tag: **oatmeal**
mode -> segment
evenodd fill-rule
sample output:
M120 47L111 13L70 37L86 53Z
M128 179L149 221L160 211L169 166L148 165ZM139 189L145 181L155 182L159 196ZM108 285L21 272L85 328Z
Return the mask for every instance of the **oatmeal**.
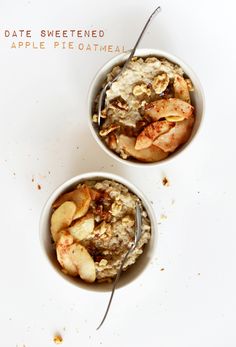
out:
M102 124L98 132L103 142L114 152L124 159L128 159L145 162L154 162L164 159L189 139L194 122L194 108L191 102L191 94L193 87L191 80L186 76L182 68L166 59L153 57L143 58L134 57L120 77L113 83L111 87L106 93L104 109L102 111ZM105 82L110 81L121 71L122 66L115 66L108 75ZM98 101L98 96L94 104L94 112L92 120L96 127L98 119L97 113Z
M138 197L121 184L111 180L102 180L98 181L90 180L80 184L73 190L60 196L53 204L53 212L51 218L51 235L56 249L57 259L61 266L63 272L68 275L74 276L78 276L86 282L103 282L110 281L116 276L125 255L132 245L134 240L135 230L135 216L136 204L139 203L141 207L142 223L142 235L137 246L134 250L128 257L124 266L124 270L136 262L137 258L143 253L143 248L148 242L151 236L151 225L146 211Z

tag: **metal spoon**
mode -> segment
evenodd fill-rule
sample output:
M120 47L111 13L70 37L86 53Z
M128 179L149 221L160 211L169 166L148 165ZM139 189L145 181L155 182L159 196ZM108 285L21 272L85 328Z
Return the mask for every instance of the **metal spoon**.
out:
M138 39L129 56L124 65L119 73L113 80L108 82L103 88L99 97L98 108L98 124L99 128L101 124L102 109L104 102L106 92L108 88L110 88L113 83L118 79L120 75L124 72L135 53L135 51L147 27L150 22L153 18L155 14L159 13L161 11L161 7L159 6L158 6L151 15L147 21Z
M97 330L101 327L105 320L107 316L114 294L116 287L117 284L123 269L125 263L130 253L134 250L137 245L137 244L140 239L142 232L141 224L142 224L141 214L141 210L140 205L139 203L136 204L135 219L135 232L134 241L132 245L126 254L122 261L118 272L114 281L110 298L108 305L103 318L100 324L97 328L96 330Z

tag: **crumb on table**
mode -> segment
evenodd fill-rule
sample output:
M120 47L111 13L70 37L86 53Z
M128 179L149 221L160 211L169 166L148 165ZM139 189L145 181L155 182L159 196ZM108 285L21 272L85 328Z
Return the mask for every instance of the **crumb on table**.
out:
M163 221L167 219L167 216L165 214L161 214L160 216L160 220Z
M53 339L54 343L57 344L61 344L63 342L63 338L59 335L55 335Z
M162 184L165 186L169 186L170 184L168 178L165 176L162 180Z

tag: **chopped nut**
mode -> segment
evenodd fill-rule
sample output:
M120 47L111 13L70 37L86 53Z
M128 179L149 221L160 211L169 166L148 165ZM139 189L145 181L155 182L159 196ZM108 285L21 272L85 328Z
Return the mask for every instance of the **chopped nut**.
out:
M102 118L106 118L107 116L107 109L106 108L101 111L101 116Z
M128 105L126 101L120 96L119 96L115 98L110 101L110 106L114 107L115 108L119 108L117 109L128 111Z
M106 266L108 262L106 259L101 259L100 263L99 261L99 266Z
M157 94L164 92L167 87L169 83L169 77L166 73L162 73L162 74L157 75L154 79L152 84L153 88Z
M149 96L151 95L151 91L145 83L141 83L143 84L139 84L135 85L132 92L133 92L133 95L137 97L142 95L145 94Z
M122 209L122 203L120 201L116 201L112 204L111 209L111 213L114 217L115 216L119 215Z
M147 59L146 57L145 63L153 63L157 61L157 58L155 57L148 57Z
M121 126L114 124L112 124L108 127L103 129L99 132L100 136L104 137L105 136L106 136L113 131L119 128Z
M63 338L59 335L55 335L57 336L54 336L53 340L55 344L61 344L63 342Z
M92 118L92 120L94 123L98 123L98 115L96 114L94 114Z
M121 67L119 66L115 66L112 71L112 75L115 77L120 73L121 69Z

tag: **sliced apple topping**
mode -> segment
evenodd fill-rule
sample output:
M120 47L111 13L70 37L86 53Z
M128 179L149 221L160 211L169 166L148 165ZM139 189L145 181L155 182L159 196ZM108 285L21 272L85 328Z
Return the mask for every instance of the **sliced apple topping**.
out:
M54 241L56 242L58 238L58 232L63 229L64 229L70 225L76 212L76 205L75 203L70 201L66 201L55 210L52 215L51 220L51 234Z
M62 267L64 273L73 276L79 276L85 281L91 283L95 281L96 277L96 273L95 264L92 257L88 252L86 248L78 243L71 243L71 237L73 242L73 238L66 230L63 234L62 232L59 240L58 240L56 248L57 256L58 261Z
M91 213L87 213L86 215L78 220L71 226L67 229L74 238L79 241L83 240L86 238L93 232L95 223L94 220L94 215Z
M185 79L181 76L177 74L176 73L174 80L173 86L174 88L174 92L175 98L180 99L188 103L190 103L190 97L188 85Z
M155 139L162 134L163 134L169 131L174 125L175 124L167 121L158 121L150 124L146 127L144 129L138 136L136 141L135 148L137 150L141 150L150 147Z
M175 125L169 132L162 135L157 138L153 143L154 145L159 147L161 149L166 152L171 152L175 151L176 148L187 141L190 137L194 121L194 117L189 117L191 118L176 123Z
M85 185L80 185L82 186L78 186L78 188L70 192L66 193L61 196L54 202L53 207L54 208L58 207L66 201L73 201L76 205L77 209L73 219L75 219L79 218L85 215L88 211L91 199L89 188Z
M180 121L188 118L192 115L193 111L193 106L186 102L182 100L174 98L169 98L171 99L163 99L155 101L152 102L146 105L145 110L145 115L150 117L153 121L157 121L161 118L165 118L169 121Z
M124 152L126 155L131 156L142 162L155 162L163 159L167 157L168 153L165 152L159 148L153 145L152 145L148 148L147 148L140 150L136 150L135 147L136 138L123 135L120 135L119 138L118 143L120 150Z

